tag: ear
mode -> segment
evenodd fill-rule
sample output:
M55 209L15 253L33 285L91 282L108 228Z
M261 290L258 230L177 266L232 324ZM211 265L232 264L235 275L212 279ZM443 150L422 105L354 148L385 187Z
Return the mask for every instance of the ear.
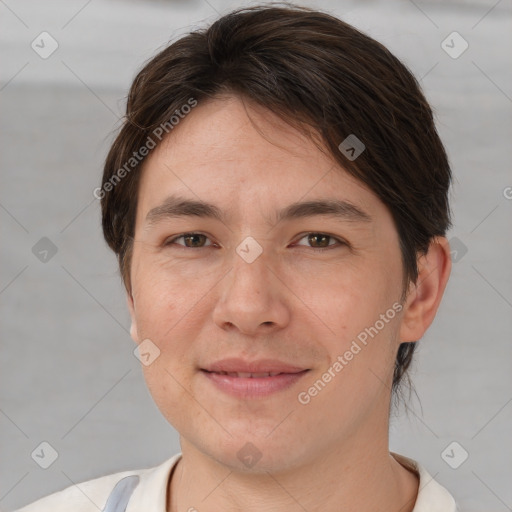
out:
M404 310L400 330L400 342L416 341L420 339L431 324L436 314L444 292L451 270L451 259L449 243L445 237L437 237L432 240L427 253L418 257L418 278L416 283L411 283L404 306Z
M127 295L126 295L128 307L131 319L130 334L131 337L135 343L139 344L139 338L137 329L137 325L135 311L135 306L133 296L131 291L127 291Z

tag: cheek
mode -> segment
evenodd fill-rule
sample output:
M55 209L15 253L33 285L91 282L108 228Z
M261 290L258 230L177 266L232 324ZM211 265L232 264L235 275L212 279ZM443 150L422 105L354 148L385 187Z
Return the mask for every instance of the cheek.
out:
M386 300L386 278L374 262L365 259L354 263L331 265L323 269L317 268L315 273L305 275L302 279L303 286L299 287L300 295L306 305L311 305L311 310L317 313L318 317L322 320L329 333L342 345L359 331L377 318Z
M190 417L194 409L191 398L192 394L189 386L177 369L169 366L163 353L162 356L158 358L149 366L143 368L143 372L147 387L156 405L168 422L179 430L182 430L184 425L191 421Z
M401 288L401 266L394 263L387 255L383 255L381 261L377 258L365 261L362 265L331 274L329 279L325 280L325 293L317 307L320 316L328 329L324 343L330 356L331 364L341 356L343 368L339 375L343 374L343 378L336 380L351 388L362 386L370 378L374 381L376 377L369 376L369 369L378 375L387 375L393 363L400 318L399 303Z
M163 342L166 336L172 339L172 329L182 331L191 325L186 320L194 315L194 307L207 293L210 287L208 278L197 272L193 275L184 273L183 268L163 264L155 258L148 258L138 265L137 269L133 274L133 293L135 305L135 312L140 336L155 338L156 342Z
M190 370L193 365L191 358L191 344L197 337L197 323L193 321L194 305L198 300L195 291L183 286L178 286L174 280L166 279L158 272L150 272L145 279L140 273L135 297L136 305L136 316L139 335L143 340L149 339L156 346L157 356L151 364L142 368L147 386L157 406L173 426L177 415L184 418L189 414L186 404L190 402L191 385L190 380Z

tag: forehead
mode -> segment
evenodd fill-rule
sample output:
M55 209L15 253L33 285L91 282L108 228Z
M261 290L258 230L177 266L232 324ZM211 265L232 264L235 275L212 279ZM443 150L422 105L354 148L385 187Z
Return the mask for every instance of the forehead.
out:
M222 96L202 102L178 123L150 156L148 166L155 157L173 158L175 163L205 166L209 166L215 163L243 163L249 161L255 164L272 161L285 163L305 161L309 164L314 163L326 165L334 163L326 150L323 154L308 136L291 126L269 110L237 96Z
M310 137L291 126L266 109L232 96L209 100L196 106L149 155L144 163L139 191L138 219L146 215L149 210L169 196L176 193L195 199L212 201L234 211L246 205L260 209L293 202L313 196L340 198L356 201L362 209L378 207L379 199L362 183L344 171L326 150L321 150Z

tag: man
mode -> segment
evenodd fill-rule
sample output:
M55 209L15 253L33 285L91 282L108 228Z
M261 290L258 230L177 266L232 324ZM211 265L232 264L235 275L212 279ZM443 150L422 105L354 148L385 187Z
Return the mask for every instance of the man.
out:
M118 257L132 321L131 335L144 357L143 371L150 391L161 412L180 435L181 451L158 467L106 476L43 498L22 511L150 510L159 512L278 511L456 511L454 499L416 461L388 452L389 409L393 393L398 393L418 341L434 319L450 273L450 253L445 234L450 225L448 194L452 172L434 125L431 110L412 74L380 44L334 17L308 9L288 7L256 7L227 14L206 30L186 35L153 58L136 77L129 94L126 120L107 157L102 184L94 193L101 199L105 239Z

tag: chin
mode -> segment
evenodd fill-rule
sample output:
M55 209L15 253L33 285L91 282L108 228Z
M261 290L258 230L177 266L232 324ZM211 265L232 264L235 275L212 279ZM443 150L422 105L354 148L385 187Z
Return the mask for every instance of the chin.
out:
M286 444L285 439L276 437L271 439L265 435L258 437L244 435L226 439L222 444L217 442L213 445L206 447L205 453L217 462L226 466L233 471L244 473L257 474L276 473L288 470L304 462L307 457L304 445L299 438L295 441L289 439L290 443Z

